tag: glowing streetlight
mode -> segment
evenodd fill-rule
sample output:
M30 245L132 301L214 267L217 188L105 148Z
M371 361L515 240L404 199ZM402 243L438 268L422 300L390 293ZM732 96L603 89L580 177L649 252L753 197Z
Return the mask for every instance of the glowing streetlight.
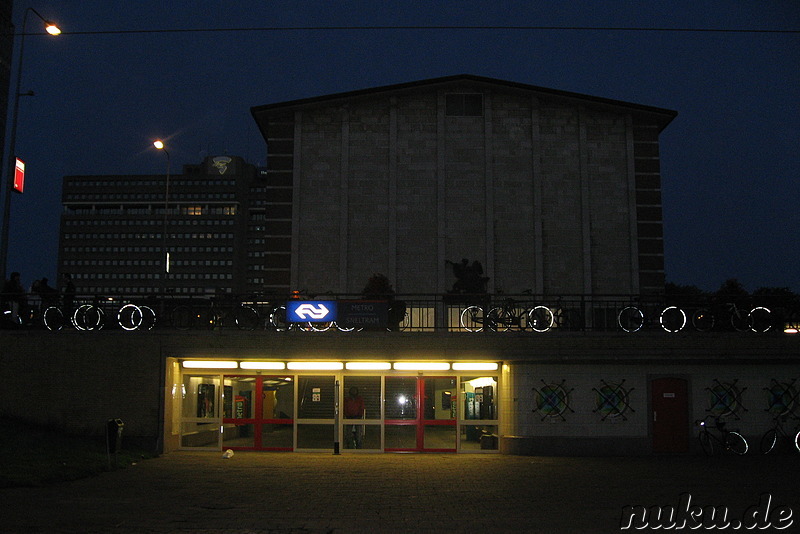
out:
M18 117L19 101L20 96L29 96L34 95L32 91L21 93L21 84L23 60L24 56L25 30L29 13L36 15L45 25L45 29L49 35L57 36L62 32L56 24L46 19L32 7L27 7L23 17L22 29L20 36L19 56L17 68L16 85L12 121L12 126L9 138L9 147L5 166L1 160L0 165L3 172L4 196L4 206L2 228L0 236L0 280L5 280L7 265L11 200L14 189L14 178L16 163L15 148Z

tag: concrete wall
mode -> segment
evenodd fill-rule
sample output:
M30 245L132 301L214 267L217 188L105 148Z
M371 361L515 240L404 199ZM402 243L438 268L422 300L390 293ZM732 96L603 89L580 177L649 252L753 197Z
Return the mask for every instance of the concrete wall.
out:
M489 289L513 293L531 289L538 293L625 293L638 291L637 218L633 161L632 124L630 115L569 103L541 100L526 92L457 83L446 89L425 88L401 94L383 94L302 108L296 112L295 209L299 214L296 228L298 259L292 284L313 292L359 292L375 271L388 275L399 292L440 293L449 289L456 280L443 261L480 260L490 281ZM483 93L483 116L447 116L444 109L447 93Z
M152 450L160 449L164 371L160 338L152 336L129 337L121 333L80 333L30 331L30 332L0 332L0 375L2 382L0 389L0 415L11 416L81 435L103 437L107 420L119 418L125 423L124 443Z
M754 360L734 362L697 365L684 362L628 363L594 363L590 365L525 363L512 366L507 374L501 411L503 423L501 443L505 452L552 455L607 455L648 454L653 452L651 382L654 378L674 377L687 380L689 385L688 450L695 453L697 447L695 421L719 415L731 429L737 429L745 436L753 450L757 452L762 434L772 426L775 413L770 411L770 397L767 391L778 381L784 385L800 378L800 366L796 363L763 365ZM539 409L538 398L543 388L553 384L561 386L567 408L559 415L548 415ZM599 392L609 395L605 385L627 394L627 402L620 403L620 411L603 410L603 398ZM733 403L728 393L738 393L739 399ZM800 400L795 405L794 414L800 414Z

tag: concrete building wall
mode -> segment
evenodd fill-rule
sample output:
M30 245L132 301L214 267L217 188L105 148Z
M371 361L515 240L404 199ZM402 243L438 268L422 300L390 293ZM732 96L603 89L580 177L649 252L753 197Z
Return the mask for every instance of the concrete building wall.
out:
M295 178L299 254L295 279L299 287L322 291L358 292L374 272L387 274L400 292L444 292L456 281L443 261L479 260L490 280L488 289L514 293L529 289L541 294L624 293L638 291L637 223L631 118L627 113L539 99L528 93L460 83L446 88L430 88L399 94L382 94L306 107L297 112L301 119L299 146L300 160ZM483 113L478 116L451 116L445 112L447 96L454 93L483 95Z
M622 364L610 362L587 365L516 363L506 374L505 404L500 407L506 452L533 454L647 454L653 449L651 382L654 378L672 377L687 380L689 388L688 451L696 451L697 446L695 421L721 414L730 429L739 429L756 453L763 433L772 427L775 411L771 409L769 389L779 382L783 384L792 383L800 371L796 363L774 364L760 364L754 361L711 365L690 364L680 365L665 363L646 365ZM539 407L540 396L548 386L560 386L564 396L565 411L558 415L549 415ZM625 392L628 399L619 403L619 412L603 409L604 396L611 391Z
M161 426L163 422L164 375L165 371L159 338L150 336L140 338L134 343L117 335L88 336L72 335L44 335L38 331L3 334L0 353L0 376L4 377L0 393L0 415L14 417L81 435L103 437L108 419L122 419L125 424L124 437L127 445L156 450L160 448Z

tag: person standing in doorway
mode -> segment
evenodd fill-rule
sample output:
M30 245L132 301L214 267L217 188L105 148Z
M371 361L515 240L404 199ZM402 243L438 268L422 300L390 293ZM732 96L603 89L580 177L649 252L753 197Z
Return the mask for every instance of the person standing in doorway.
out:
M360 396L358 388L354 386L349 388L349 393L344 402L344 413L345 419L365 419L365 406L364 399ZM352 447L357 449L362 447L363 441L364 428L363 424L349 424L347 430L347 438Z

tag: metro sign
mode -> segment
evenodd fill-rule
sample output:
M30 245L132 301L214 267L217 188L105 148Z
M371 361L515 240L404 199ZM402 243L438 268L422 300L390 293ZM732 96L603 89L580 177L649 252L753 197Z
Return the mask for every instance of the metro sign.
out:
M287 302L286 309L286 321L291 323L302 322L331 322L336 320L336 301L320 301L292 300Z
M17 157L15 163L15 167L13 183L13 190L19 193L23 193L24 185L25 163Z

